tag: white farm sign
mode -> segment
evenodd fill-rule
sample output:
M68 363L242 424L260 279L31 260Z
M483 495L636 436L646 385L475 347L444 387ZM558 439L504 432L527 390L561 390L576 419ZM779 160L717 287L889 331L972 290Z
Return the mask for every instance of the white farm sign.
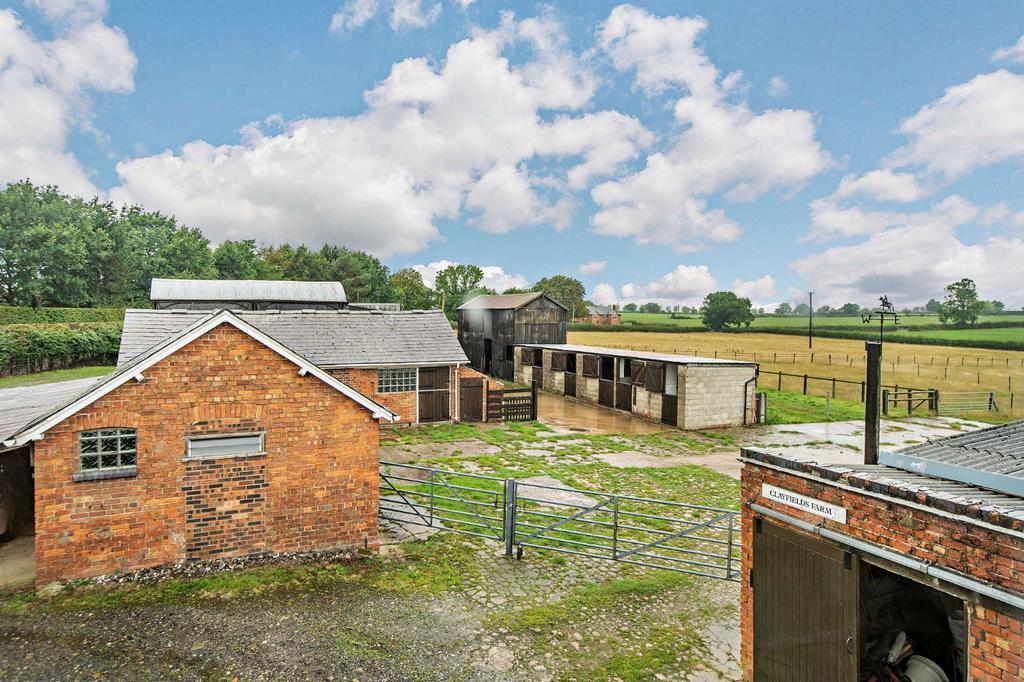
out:
M812 514L845 524L847 520L847 510L842 507L823 502L819 500L792 492L772 485L764 483L762 487L762 496L773 501L808 512Z

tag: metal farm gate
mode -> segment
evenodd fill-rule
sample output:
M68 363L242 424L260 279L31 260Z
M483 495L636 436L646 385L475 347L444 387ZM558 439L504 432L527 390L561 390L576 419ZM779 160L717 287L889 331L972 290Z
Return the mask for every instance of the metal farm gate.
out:
M506 555L522 558L526 547L734 581L740 580L740 511L589 490L583 490L391 462L381 462L380 485L380 517L403 524L430 527L503 542Z

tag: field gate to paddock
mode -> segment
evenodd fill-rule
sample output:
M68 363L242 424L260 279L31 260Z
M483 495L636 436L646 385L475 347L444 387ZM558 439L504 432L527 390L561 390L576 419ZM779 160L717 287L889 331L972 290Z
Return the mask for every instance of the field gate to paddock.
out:
M536 382L529 388L493 390L488 389L486 396L486 421L533 421L537 419L537 386Z
M392 462L380 462L380 516L386 520L486 538L503 544L506 556L523 557L526 549L537 549L733 581L740 580L740 511L590 490L584 490Z

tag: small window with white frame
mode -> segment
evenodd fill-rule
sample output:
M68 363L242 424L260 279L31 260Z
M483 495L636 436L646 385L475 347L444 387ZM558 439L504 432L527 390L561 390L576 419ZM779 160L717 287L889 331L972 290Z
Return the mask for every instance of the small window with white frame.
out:
M417 368L387 368L389 369L378 369L378 383L377 392L384 393L411 392L416 390L417 386Z
M208 436L198 436L190 437L187 441L187 458L192 459L217 458L255 455L264 454L264 433L250 433L246 434L239 434Z

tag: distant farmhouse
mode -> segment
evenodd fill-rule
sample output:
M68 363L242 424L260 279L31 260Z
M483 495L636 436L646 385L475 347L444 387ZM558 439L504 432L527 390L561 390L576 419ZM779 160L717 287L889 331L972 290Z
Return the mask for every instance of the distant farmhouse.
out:
M106 377L0 391L0 484L14 492L12 531L35 536L36 585L195 560L252 554L371 547L377 543L379 422L450 422L460 418L459 380L476 376L442 311L355 310L337 283L156 280L153 287L154 309L128 309L116 371Z
M587 315L579 321L584 323L598 325L617 325L621 324L621 315L618 310L611 306L601 306L592 304L587 306Z

